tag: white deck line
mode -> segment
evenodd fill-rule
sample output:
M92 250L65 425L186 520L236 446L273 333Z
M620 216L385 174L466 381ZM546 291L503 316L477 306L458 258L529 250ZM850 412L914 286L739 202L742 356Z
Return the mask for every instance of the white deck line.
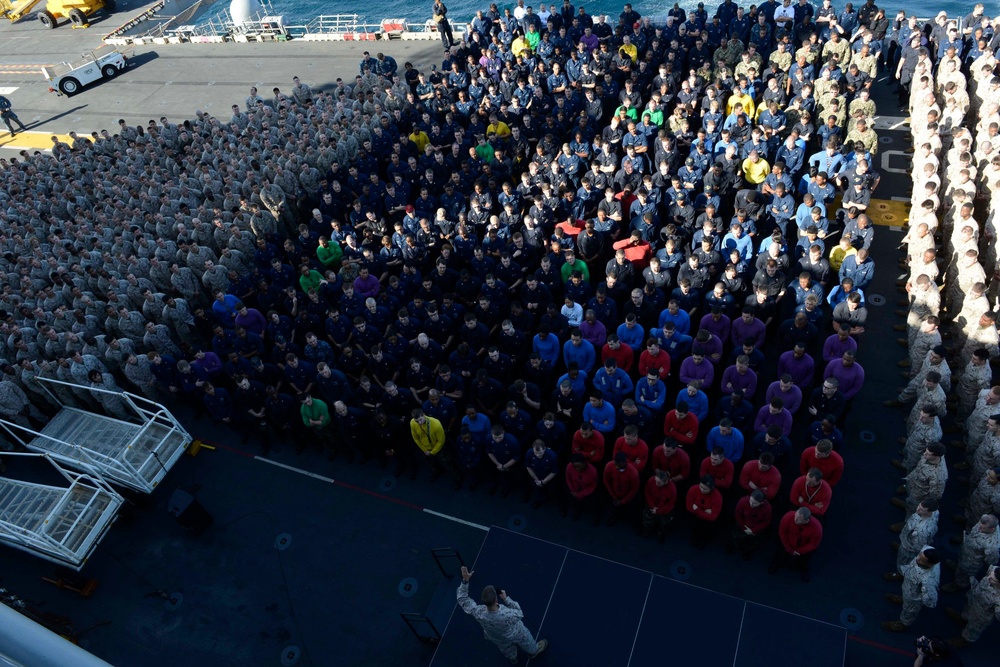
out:
M489 527L469 521L453 516L438 512L427 508L421 509L425 513L452 521L458 523L484 531L489 531Z
M748 602L744 601L743 611L741 617L740 629L737 637L736 648L733 661L733 666L735 667L737 663L739 652L740 641L742 636L743 624L745 619L745 615L747 603Z
M535 634L536 641L541 634L543 625L559 582L563 570L570 551L568 548L562 547L565 549L564 558L560 566L560 569L556 577L555 582L541 620L539 624L537 632ZM531 658L530 656L526 664L531 665Z
M440 630L441 639L443 639L455 614L455 610L458 608L457 599L455 605L454 605L444 628ZM475 560L473 562L473 566L470 570L475 571L475 564L478 560L487 539L489 535L481 544ZM436 645L432 658L429 664L429 667L433 666L436 655L441 645L440 640ZM486 531L490 531L489 527Z
M285 464L260 456L255 456L254 459L294 472L322 481L332 484L336 483L334 479Z
M631 664L632 658L634 654L634 649L637 642L638 636L644 616L646 606L647 606L652 584L656 577L651 573L650 580L640 617L637 624L632 646L627 664L629 667Z

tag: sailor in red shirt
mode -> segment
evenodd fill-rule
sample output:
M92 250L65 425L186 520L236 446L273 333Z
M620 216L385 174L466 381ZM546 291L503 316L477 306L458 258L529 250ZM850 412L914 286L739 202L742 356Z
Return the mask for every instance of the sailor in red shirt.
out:
M663 471L667 472L672 482L676 485L686 482L690 475L690 457L678 444L673 438L665 437L662 445L654 450L652 456L652 465L654 472Z
M700 465L699 476L711 475L714 479L715 483L715 488L721 492L729 489L732 485L734 478L734 464L725 458L724 451L721 447L715 447L710 455L703 460Z
M799 571L804 582L810 582L809 566L812 556L822 541L823 529L819 521L813 517L808 508L803 507L788 512L784 515L779 525L779 542L768 570L768 574L773 574L783 565L794 565Z
M671 366L671 361L668 353L660 349L659 345L656 338L651 337L646 340L646 350L641 353L639 359L638 372L640 376L645 376L651 368L656 369L661 380L666 381L669 377Z
M674 410L669 411L665 417L663 430L665 436L674 438L682 446L689 446L694 444L698 434L698 419L689 409L688 404L684 401L680 401Z
M635 357L633 349L628 345L621 342L617 335L613 333L609 333L606 338L606 342L601 351L602 359L601 357L602 365L609 357L615 360L618 368L629 374L635 362Z
M641 531L643 537L649 537L655 532L660 544L664 542L666 535L666 529L673 519L673 511L676 503L677 493L676 485L670 480L667 472L661 470L656 473L646 482L645 489L646 506L642 514Z
M770 525L772 518L772 507L762 490L756 489L748 496L744 496L737 502L734 514L735 524L730 536L730 540L726 547L726 552L730 553L735 550L739 550L745 560L749 560L759 545L763 534Z
M646 466L649 456L649 449L647 443L638 436L638 428L634 425L630 424L623 429L623 436L616 440L613 450L613 454L617 455L620 451L626 454L628 462L632 464L640 475L645 471Z
M639 475L636 469L628 461L627 454L620 452L614 456L614 460L606 464L603 474L604 485L611 502L611 515L607 522L608 527L615 525L627 512L640 487Z
M739 480L739 485L747 491L761 490L769 501L774 499L780 487L781 481L781 473L774 464L774 455L770 452L763 452L757 460L748 462L742 469Z
M831 488L841 480L844 468L844 461L840 454L834 451L831 440L819 440L816 445L805 449L800 459L800 474L806 474L811 468L816 468L822 471L824 480L828 483Z
M704 548L711 539L714 527L720 516L723 504L723 500L719 491L715 489L715 481L711 475L706 475L700 478L699 484L690 488L686 495L686 509L691 515L692 543L699 548Z
M794 507L807 507L815 518L822 520L829 507L832 496L832 490L828 483L823 479L823 473L817 468L812 468L805 474L796 479L793 483L790 494L790 501Z
M648 266L652 251L650 243L643 239L641 230L633 230L628 239L624 239L616 242L612 246L616 251L620 249L624 251L624 257L633 264L637 273L640 273Z
M573 453L571 457L571 462L566 466L565 475L568 503L572 510L572 520L576 522L584 511L588 511L594 514L594 525L598 524L600 520L600 514L595 492L597 487L598 470L579 453Z
M583 422L579 430L574 433L572 441L572 453L581 453L587 461L596 466L602 465L605 449L605 442L603 434L595 430L589 422Z

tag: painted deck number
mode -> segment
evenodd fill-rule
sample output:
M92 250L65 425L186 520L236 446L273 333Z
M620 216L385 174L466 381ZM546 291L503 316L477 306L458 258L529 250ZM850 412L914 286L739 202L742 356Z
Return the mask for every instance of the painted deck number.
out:
M884 171L900 174L908 174L911 163L911 159L907 153L900 151L890 150L881 153L881 166ZM892 166L891 162L896 162L896 164L902 166ZM892 158L892 156L898 156L898 158Z

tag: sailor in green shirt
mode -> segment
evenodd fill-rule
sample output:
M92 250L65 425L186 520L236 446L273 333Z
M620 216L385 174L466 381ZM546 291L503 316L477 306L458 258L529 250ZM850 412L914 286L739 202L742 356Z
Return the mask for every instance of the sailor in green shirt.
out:
M326 268L336 270L339 268L343 253L338 243L331 243L327 237L321 236L319 239L319 245L317 248L317 257L322 265Z
M575 252L571 249L567 248L564 252L564 256L565 260L560 270L562 280L564 284L569 281L574 271L580 271L585 281L590 281L589 269L586 263L575 256Z
M616 108L613 115L618 118L622 123L626 123L629 120L634 121L638 121L638 112L636 108L631 105L631 98L625 98L622 105ZM622 115L624 112L624 118Z
M303 292L307 293L311 290L316 290L322 284L327 282L319 272L306 266L302 266L299 281L300 286Z
M534 24L529 23L526 30L525 38L532 51L536 51L541 38L540 33L535 28Z
M328 439L328 427L330 423L330 416L328 407L324 401L314 398L308 394L304 394L301 399L301 403L300 412L304 425L321 438L325 440Z

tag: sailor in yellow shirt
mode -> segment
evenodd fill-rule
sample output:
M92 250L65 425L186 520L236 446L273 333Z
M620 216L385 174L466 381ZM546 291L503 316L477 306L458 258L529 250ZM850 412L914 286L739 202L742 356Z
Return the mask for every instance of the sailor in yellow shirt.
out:
M424 149L430 142L429 136L422 130L416 127L415 127L408 137L410 141L414 143L417 149L417 153L423 155Z
M413 410L411 414L410 429L412 439L433 469L431 481L436 480L444 471L444 464L441 457L446 439L444 429L439 420L425 415L420 408ZM416 468L411 474L411 478L416 478Z
M755 106L753 98L746 93L737 85L732 88L732 95L728 98L726 106L726 116L733 114L733 109L737 103L742 104L743 110L747 115L748 118L754 118Z
M771 170L770 166L766 160L760 157L759 153L754 149L747 158L742 162L742 169L746 182L755 186L762 184Z
M832 271L839 272L841 266L846 257L858 254L857 251L853 246L850 240L847 236L842 236L838 245L832 248L829 254L829 264Z
M506 139L511 135L511 131L508 125L502 121L499 121L496 114L490 114L490 123L487 127L487 135L492 133L499 139Z
M629 57L633 64L637 62L638 51L636 46L631 41L630 37L626 35L627 36L623 36L623 44L618 48L619 54L623 52Z
M522 55L526 57L531 54L531 47L524 35L518 33L518 36L512 41L510 49L512 54L515 58Z

